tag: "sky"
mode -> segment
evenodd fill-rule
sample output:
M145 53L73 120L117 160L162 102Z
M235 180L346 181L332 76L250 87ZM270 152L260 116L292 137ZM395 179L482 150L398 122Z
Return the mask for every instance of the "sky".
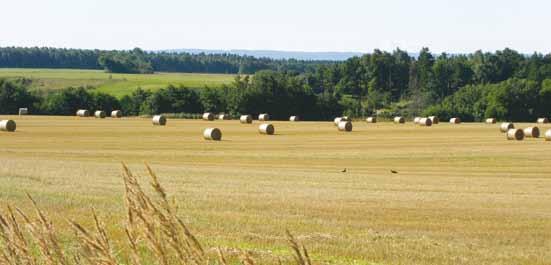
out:
M375 49L391 51L398 47L409 52L417 52L423 47L429 47L432 52L468 53L478 50L493 51L508 47L524 53L551 53L551 37L549 33L551 1L543 0L338 0L331 1L321 0L162 0L149 1L137 0L2 0L0 18L0 47L11 46L39 46L100 49L130 49L137 47L147 50L190 48L209 49L246 49L257 50L369 52Z

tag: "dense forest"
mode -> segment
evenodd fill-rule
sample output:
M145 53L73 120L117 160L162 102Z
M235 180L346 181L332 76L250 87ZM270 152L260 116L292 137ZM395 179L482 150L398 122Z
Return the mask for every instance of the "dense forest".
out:
M538 117L551 116L551 55L534 54L529 56L507 49L493 53L477 52L465 55L432 54L426 47L414 58L406 52L398 49L390 53L376 50L372 53L340 62L312 64L296 61L298 66L281 61L265 60L275 64L264 70L261 66L249 68L255 74L238 76L233 83L220 89L170 87L152 92L138 89L132 94L119 99L84 88L70 88L46 94L30 92L26 89L27 80L1 81L0 113L15 113L17 106L32 106L34 113L51 114L73 114L77 108L104 109L121 108L128 115L164 113L200 113L204 111L222 112L234 114L268 112L277 119L286 119L289 115L298 114L309 120L325 120L344 114L356 117L375 115L383 118L401 115L408 117L419 115L437 115L445 119L456 115L466 121L481 121L487 117L495 117L501 120L522 121L532 121ZM177 61L190 55L166 54L152 54L134 50L123 56L136 56L130 61L137 62L136 67L157 71L161 61L173 58ZM221 55L194 58L234 58L238 61L246 57ZM88 60L84 53L80 59L72 58L75 64L84 64ZM167 69L176 64L168 64L161 69ZM261 63L262 59L250 62ZM184 63L182 67L193 67Z
M0 49L0 68L55 68L78 69L104 69L109 72L122 73L180 72L201 73L251 74L261 70L290 70L298 72L303 72L312 69L321 64L331 64L332 62L324 61L278 60L266 58L259 58L229 54L195 54L171 52L146 52L138 48L128 51L110 51L77 49L5 47Z

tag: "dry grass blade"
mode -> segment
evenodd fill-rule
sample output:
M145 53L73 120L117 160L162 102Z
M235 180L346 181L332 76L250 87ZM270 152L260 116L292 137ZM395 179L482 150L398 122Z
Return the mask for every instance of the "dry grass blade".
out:
M302 248L300 245L291 233L287 230L286 229L287 239L288 237L288 242L295 255L294 256L295 262L299 265L310 265L312 264L310 258L306 249L303 245Z
M157 193L161 198L163 203L164 208L167 212L171 213L171 209L169 205L167 197L166 192L159 182L157 176L151 168L146 162L145 165L151 179L150 184Z
M137 265L142 265L138 250L137 243L137 239L135 235L130 231L128 227L124 229L127 236L127 240L128 240L131 251L130 255L131 253L132 264Z
M217 250L218 260L220 265L226 265L228 264L226 259L225 258L225 257L221 249L218 246Z
M28 230L38 245L44 259L47 264L56 265L69 265L57 238L56 233L52 224L47 218L45 214L41 211L36 202L29 194L26 194L29 200L31 201L37 216L37 222L32 222L20 209L16 209L19 214L23 217L27 224Z
M255 265L256 263L249 252L245 251L241 253L241 257L240 257L242 265Z
M69 222L77 234L84 252L83 255L86 260L93 264L112 265L116 265L117 263L116 259L113 254L111 248L107 234L103 226L100 222L95 212L96 211L92 211L95 224L96 234L97 235L93 235L80 225L73 221L69 221Z
M200 243L196 238L189 230L180 218L177 219L181 227L183 228L186 238L192 242L192 246L193 246L196 252L198 252L199 255L204 255L204 250Z
M312 265L312 263L307 250L305 246L303 244L302 248L304 256L304 260L305 259L307 265Z
M7 264L26 264L31 265L36 264L36 259L31 253L29 244L27 240L24 236L13 210L8 204L6 216L0 213L0 237L3 243L2 255L0 258Z

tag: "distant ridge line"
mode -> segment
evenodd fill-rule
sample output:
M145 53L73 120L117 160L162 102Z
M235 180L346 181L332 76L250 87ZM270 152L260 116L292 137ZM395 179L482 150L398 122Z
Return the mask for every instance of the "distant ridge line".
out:
M250 56L258 58L283 59L309 60L318 61L343 61L356 56L361 56L365 53L357 52L318 52L296 51L259 50L254 50L234 49L226 50L204 49L170 49L168 50L159 50L159 52L167 52L184 53L197 54L201 53L210 54L233 54L243 56Z

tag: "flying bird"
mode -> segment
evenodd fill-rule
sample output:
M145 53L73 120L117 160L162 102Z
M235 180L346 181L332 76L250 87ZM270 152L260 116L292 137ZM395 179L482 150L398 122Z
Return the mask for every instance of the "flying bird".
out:
M398 171L392 170L390 170L391 173L396 174L398 173Z
M347 169L345 168L340 172L345 173L347 172Z

